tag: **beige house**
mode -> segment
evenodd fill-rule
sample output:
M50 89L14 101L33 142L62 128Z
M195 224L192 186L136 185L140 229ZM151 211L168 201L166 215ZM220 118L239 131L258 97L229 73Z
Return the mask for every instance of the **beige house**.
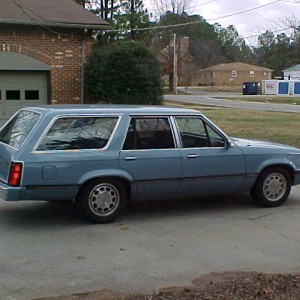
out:
M201 70L195 73L192 79L192 85L207 86L241 86L245 82L257 82L261 84L263 80L270 80L272 77L272 70L267 68L243 63L239 62L230 63L220 64L210 67Z

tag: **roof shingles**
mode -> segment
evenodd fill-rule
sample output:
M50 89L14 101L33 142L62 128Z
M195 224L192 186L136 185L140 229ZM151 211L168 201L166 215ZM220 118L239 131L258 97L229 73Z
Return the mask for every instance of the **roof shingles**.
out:
M234 70L239 71L246 71L250 68L254 71L272 71L271 69L264 67L257 66L239 62L235 62L231 63L228 63L220 64L203 69L198 72L211 71L230 71Z
M284 70L282 71L287 72L292 72L296 71L299 72L300 70L300 64L296 64L298 65L295 65L291 67Z
M79 5L72 0L1 0L0 23L13 24L41 25L65 27L98 29L109 26L106 22L91 12L86 10L80 5Z

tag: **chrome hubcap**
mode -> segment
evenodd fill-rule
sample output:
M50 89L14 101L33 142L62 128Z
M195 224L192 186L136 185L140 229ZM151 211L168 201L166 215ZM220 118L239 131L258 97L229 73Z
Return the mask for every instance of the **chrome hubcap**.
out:
M284 195L286 191L287 185L285 177L282 174L278 173L271 173L265 180L263 188L263 192L265 197L270 201L277 201L281 199Z
M118 190L112 185L107 183L103 183L98 185L94 188L90 194L89 199L89 205L92 211L96 214L100 216L106 216L111 214L115 211L119 204L120 198Z

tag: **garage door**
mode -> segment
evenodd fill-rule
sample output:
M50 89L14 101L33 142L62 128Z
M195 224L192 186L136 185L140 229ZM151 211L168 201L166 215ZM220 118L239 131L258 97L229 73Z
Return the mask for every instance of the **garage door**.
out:
M7 118L20 108L26 106L36 105L47 104L47 72L7 71L0 71L0 102L1 116L3 119Z
M47 104L48 100L48 75L50 70L50 66L40 61L28 56L19 53L7 52L0 52L0 124L20 108L26 106Z

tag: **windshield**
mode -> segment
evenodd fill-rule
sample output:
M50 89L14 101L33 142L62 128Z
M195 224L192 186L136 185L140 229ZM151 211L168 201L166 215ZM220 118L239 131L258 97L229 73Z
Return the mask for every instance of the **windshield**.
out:
M19 149L25 140L29 135L33 128L37 122L40 116L38 113L30 111L22 110L17 114L1 129L0 134L0 142L8 145L14 148Z

